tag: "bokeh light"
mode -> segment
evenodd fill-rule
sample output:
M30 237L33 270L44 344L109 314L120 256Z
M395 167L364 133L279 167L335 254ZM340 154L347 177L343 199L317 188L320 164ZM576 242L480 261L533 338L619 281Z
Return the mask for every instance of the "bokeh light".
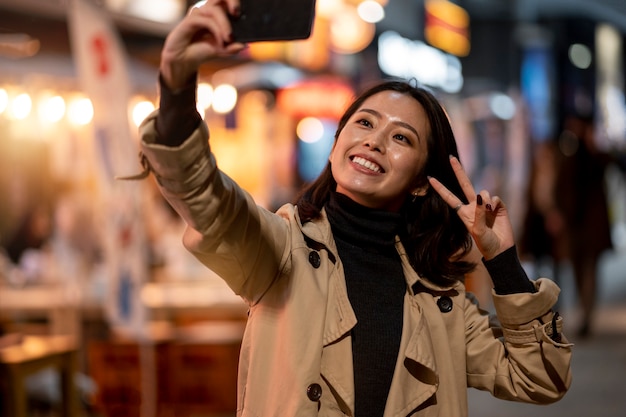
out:
M323 137L324 133L324 128L323 124L319 119L312 117L306 117L299 122L296 129L297 135L299 139L305 142L309 143L313 143L319 141Z
M216 113L224 114L230 112L236 106L237 100L238 95L235 87L229 84L222 84L215 87L214 91L213 108Z

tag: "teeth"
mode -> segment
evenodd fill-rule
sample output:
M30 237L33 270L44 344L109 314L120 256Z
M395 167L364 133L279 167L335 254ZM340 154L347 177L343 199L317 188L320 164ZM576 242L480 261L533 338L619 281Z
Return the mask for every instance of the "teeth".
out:
M378 165L371 162L363 158L359 157L354 157L353 162L371 170L375 172L381 172L381 168Z

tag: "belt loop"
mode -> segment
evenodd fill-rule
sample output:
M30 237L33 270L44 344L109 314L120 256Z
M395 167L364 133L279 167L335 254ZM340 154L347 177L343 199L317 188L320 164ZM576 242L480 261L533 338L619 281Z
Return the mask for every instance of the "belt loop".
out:
M554 342L559 343L561 342L561 335L558 331L557 326L557 321L559 317L559 313L555 312L552 319L552 331L551 338Z

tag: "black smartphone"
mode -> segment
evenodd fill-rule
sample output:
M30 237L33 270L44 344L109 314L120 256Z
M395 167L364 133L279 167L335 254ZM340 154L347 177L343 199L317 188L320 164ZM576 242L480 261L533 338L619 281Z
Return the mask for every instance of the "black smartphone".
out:
M237 17L231 17L231 23L233 31L233 38L235 42L248 43L262 41L285 41L307 39L311 34L315 13L315 0L241 0L240 5L241 14Z

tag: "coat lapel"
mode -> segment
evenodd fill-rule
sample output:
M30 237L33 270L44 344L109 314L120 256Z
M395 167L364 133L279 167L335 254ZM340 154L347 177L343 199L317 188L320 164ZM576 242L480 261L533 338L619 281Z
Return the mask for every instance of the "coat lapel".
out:
M403 335L400 352L385 411L385 417L392 416L406 416L432 398L438 387L437 369L433 347L428 325L416 298L407 293L405 300L404 315L405 315Z

